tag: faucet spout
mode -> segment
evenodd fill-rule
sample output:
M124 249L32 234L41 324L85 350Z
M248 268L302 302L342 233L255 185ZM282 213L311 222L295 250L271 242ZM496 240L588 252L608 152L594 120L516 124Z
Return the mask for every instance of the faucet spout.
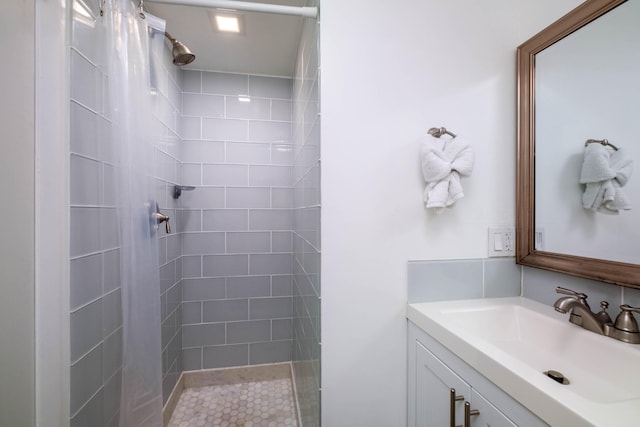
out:
M586 306L579 301L579 300L572 297L562 297L554 305L554 307L557 311L565 313L570 311L572 316L571 323L578 323L574 319L574 315L581 318L579 325L588 330L597 333L601 335L605 335L605 326L603 321Z

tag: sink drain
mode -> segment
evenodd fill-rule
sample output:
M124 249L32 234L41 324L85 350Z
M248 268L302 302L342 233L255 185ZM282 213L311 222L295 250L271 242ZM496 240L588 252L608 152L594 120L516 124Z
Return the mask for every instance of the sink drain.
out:
M553 380L561 384L566 385L570 383L568 379L561 373L557 371L553 370L547 370L549 371L544 371L543 374L547 376Z

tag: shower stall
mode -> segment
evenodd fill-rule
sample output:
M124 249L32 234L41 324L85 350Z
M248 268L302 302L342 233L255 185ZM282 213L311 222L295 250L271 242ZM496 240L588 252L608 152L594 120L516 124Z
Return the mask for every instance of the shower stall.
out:
M66 171L68 182L68 289L60 291L68 296L68 350L62 350L61 399L68 404L67 419L71 426L161 426L163 407L183 372L274 363L291 363L301 423L305 426L320 426L320 145L318 20L302 17L297 64L291 76L267 76L197 69L197 60L187 69L176 67L192 59L190 50L165 31L165 22L140 8L142 2L126 0L67 0L58 15L66 24L66 53L69 76L66 104L68 127ZM318 1L308 0L304 7L318 7Z

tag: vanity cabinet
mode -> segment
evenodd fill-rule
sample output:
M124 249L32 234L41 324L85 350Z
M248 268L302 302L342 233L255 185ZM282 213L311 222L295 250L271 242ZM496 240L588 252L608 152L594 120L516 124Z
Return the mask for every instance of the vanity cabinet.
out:
M540 427L548 425L501 390L415 325L409 321L408 358L409 362L408 377L409 388L408 393L408 427L445 427L453 426L476 427ZM478 411L477 415L471 415L469 424L465 426L465 405L468 401L470 405L468 411L473 414Z

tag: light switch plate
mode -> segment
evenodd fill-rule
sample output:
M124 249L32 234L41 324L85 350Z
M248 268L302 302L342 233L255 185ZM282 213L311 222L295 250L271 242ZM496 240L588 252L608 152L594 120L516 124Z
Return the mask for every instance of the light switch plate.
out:
M490 227L488 234L488 257L506 257L515 256L515 227Z

